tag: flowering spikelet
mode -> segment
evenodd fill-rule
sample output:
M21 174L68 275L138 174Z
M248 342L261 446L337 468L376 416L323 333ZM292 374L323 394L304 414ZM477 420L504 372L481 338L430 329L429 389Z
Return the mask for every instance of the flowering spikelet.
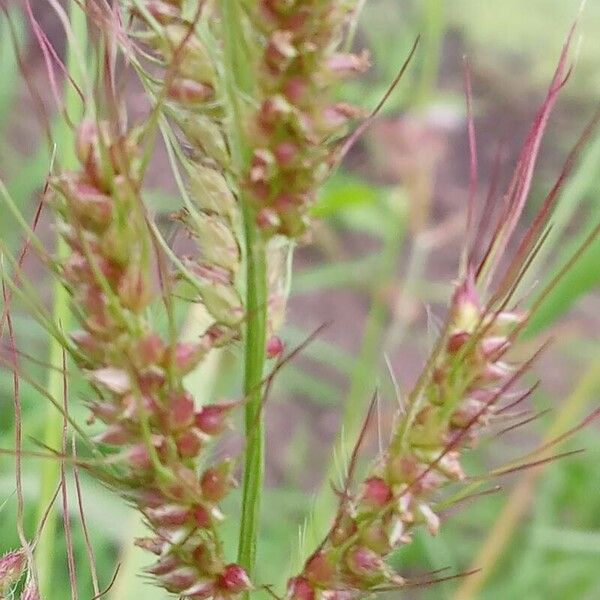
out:
M191 598L232 597L251 586L240 567L225 564L215 527L223 517L218 506L234 484L231 461L224 461L197 473L199 458L205 445L222 430L234 403L197 408L194 399L182 384L184 376L198 365L218 338L211 330L195 344L164 340L150 321L147 308L155 296L150 234L139 196L141 180L137 129L122 135L102 123L96 126L88 122L80 128L77 150L82 169L56 176L52 183L57 193L53 203L60 218L59 229L72 251L62 265L62 275L83 329L72 333L74 352L99 397L89 404L94 418L106 425L94 442L115 451L111 458L114 469L99 475L142 512L153 536L137 542L157 556L157 562L148 570L166 590Z
M222 82L218 75L218 64L195 29L198 22L208 22L212 16L206 13L209 9L199 4L195 15L183 16L183 3L176 1L149 0L141 3L122 2L142 25L137 34L152 50L155 58L161 63L162 71L159 78L155 78L156 95L164 101L163 112L176 123L184 137L184 144L191 149L187 157L181 156L190 201L175 217L183 223L198 247L199 257L183 261L196 277L201 299L210 314L216 322L233 330L231 335L222 337L223 343L235 337L243 316L242 303L236 288L236 278L240 262L240 247L238 236L240 216L237 201L225 176L230 163L229 151L222 124ZM158 31L149 27L146 19L150 16L160 25ZM134 38L137 32L129 32Z
M184 138L184 144L192 149L191 156L179 158L184 163L188 194L191 200L176 216L197 243L200 256L195 260L184 259L184 263L196 276L202 301L216 322L233 330L232 335L223 336L223 344L239 336L238 327L245 316L236 284L240 261L241 212L235 191L246 184L237 180L231 172L230 147L236 142L228 139L228 129L224 126L225 82L220 56L208 34L200 35L200 24L210 30L211 22L217 19L214 6L200 5L194 14L184 13L183 3L175 0L150 0L145 3L147 14L137 5L122 2L143 26L139 34L162 64L164 84L157 92L166 94L163 110L177 125ZM266 246L268 281L268 323L270 333L274 335L283 322L289 291L289 258L292 248L284 240L274 240ZM148 14L158 21L160 31L151 30L147 21Z
M536 356L514 365L506 360L507 354L527 321L528 314L509 307L516 287L538 245L537 238L547 221L556 191L552 191L502 276L491 290L487 289L498 263L498 252L503 251L523 210L544 127L557 95L564 84L567 43L548 93L525 142L505 200L504 211L499 214L493 227L479 232L478 239L488 239L487 247L477 248L477 241L465 250L466 262L451 300L446 323L422 374L408 398L405 410L399 412L388 448L379 455L356 494L347 489L341 491L338 513L328 534L306 563L302 572L288 582L287 600L357 598L374 591L404 586L404 580L386 565L385 559L394 549L411 542L414 526L424 525L432 536L438 532L440 520L434 504L443 485L465 479L461 458L464 449L475 444L496 413L502 413L528 396L532 389L515 394L514 386ZM558 182L564 181L565 171Z
M263 53L257 68L258 110L253 118L248 137L252 148L252 162L245 186L257 210L257 223L266 235L281 234L293 238L300 237L307 227L307 212L313 201L318 187L328 172L329 141L342 133L348 120L359 115L358 109L346 104L333 102L330 95L333 84L368 67L367 56L339 53L339 47L350 12L348 3L337 0L260 0L250 17L256 30L262 32Z

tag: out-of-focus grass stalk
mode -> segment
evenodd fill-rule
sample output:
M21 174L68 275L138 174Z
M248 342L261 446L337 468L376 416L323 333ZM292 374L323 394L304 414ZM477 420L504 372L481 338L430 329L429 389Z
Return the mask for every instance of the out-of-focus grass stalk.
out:
M416 82L413 102L415 106L421 106L431 98L431 93L435 88L437 80L445 22L444 15L444 0L424 0L421 11L422 18L421 23L424 48L422 52L422 61L419 76Z
M454 596L454 600L473 600L479 597L483 587L501 558L521 520L533 501L537 482L550 462L538 467L527 470L518 484L511 493L502 511L476 555L476 559L470 569L478 569L475 573L464 579ZM546 433L544 443L548 442L575 425L578 417L595 392L600 386L600 356L596 356L589 364L579 383L567 399ZM548 453L557 452L554 446Z
M245 412L245 455L242 508L238 554L238 561L252 579L256 560L256 550L264 472L264 422L262 412L262 382L265 359L267 294L266 258L264 242L257 228L255 211L244 197L243 190L239 189L239 194L243 215L245 243L246 285L246 316L244 390L247 400ZM232 155L238 174L245 173L249 164L249 152L245 137L244 118L241 97L252 97L254 85L243 28L243 13L240 0L222 0L225 49L228 75L228 93L235 121L232 137Z
M41 597L52 597L51 582L55 555L54 542L57 524L57 511L52 510L47 519L36 549L36 564L38 571ZM60 465L58 461L42 461L41 482L37 513L40 522L52 498L60 478ZM63 361L63 348L59 341L51 337L49 352L49 364L47 390L51 397L60 398L63 390L63 376L61 372ZM57 152L61 166L67 169L76 165L73 133L67 122L59 117L54 136ZM63 330L67 329L70 316L68 295L61 282L55 278L53 288L53 322ZM62 434L63 418L53 405L48 404L43 437L44 443L51 448L59 448ZM71 0L69 4L69 15L73 36L81 49L87 46L87 26L86 15L76 0ZM83 115L83 107L79 96L71 83L67 81L65 85L64 102L66 111L71 119L77 119ZM66 62L67 70L75 81L80 80L82 74L78 72L75 48L68 42L67 47ZM57 237L57 257L65 256L66 248L64 242Z

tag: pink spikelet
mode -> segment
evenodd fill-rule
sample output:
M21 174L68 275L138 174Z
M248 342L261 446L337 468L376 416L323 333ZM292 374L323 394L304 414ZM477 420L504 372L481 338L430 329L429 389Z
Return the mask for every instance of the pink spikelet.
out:
M7 594L11 589L21 578L25 570L27 563L27 554L22 550L17 550L15 551L9 552L0 558L0 594Z

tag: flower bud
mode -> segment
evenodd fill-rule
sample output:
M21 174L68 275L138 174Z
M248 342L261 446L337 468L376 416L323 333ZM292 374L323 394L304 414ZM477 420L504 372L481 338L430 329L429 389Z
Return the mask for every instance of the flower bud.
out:
M394 484L411 483L417 476L420 468L420 464L417 458L413 455L408 455L403 454L399 455L392 455L388 460L386 476L389 478L390 482Z
M159 577L159 579L167 591L174 593L180 593L193 585L199 576L196 570L191 567L182 566Z
M208 543L201 543L192 551L192 557L194 562L194 566L204 575L211 576L216 576L222 573L224 569L223 561L219 553L215 551L214 547Z
M319 551L306 562L304 572L309 580L321 587L327 587L334 579L336 572L336 568L331 559L324 551Z
M232 474L234 465L232 460L226 460L216 467L207 469L202 476L200 483L202 491L203 497L212 502L217 503L221 501L235 484Z
M109 169L103 169L101 162L101 142L97 125L94 121L88 120L84 120L78 128L76 138L76 154L88 178L104 190L108 189L109 182L108 178L109 174ZM106 132L103 137L107 137Z
M158 508L167 503L168 501L165 496L159 489L148 487L143 489L139 489L132 492L132 498L135 503L141 507Z
M190 193L195 203L204 211L227 217L229 220L234 220L238 211L236 199L230 189L228 184L223 175L214 169L204 166L195 164L193 169L189 170L189 181Z
M175 366L179 372L184 375L194 370L206 353L206 349L203 343L197 343L181 342L176 345L174 356L174 362Z
M268 66L275 72L281 72L285 71L292 60L299 54L293 43L293 34L289 31L275 31L272 35L265 51L265 60Z
M363 546L350 548L346 556L346 563L351 572L367 583L372 584L383 579L385 574L385 564L382 558L375 551Z
M162 363L165 355L166 346L160 335L154 332L150 332L140 339L136 345L134 351L134 359L139 366L143 367L147 367L151 365L157 365Z
M484 320L484 325L489 326L489 332L492 334L504 335L516 326L521 324L526 321L529 316L527 312L507 311L503 311L503 312L488 314Z
M435 469L444 475L449 479L457 481L464 480L466 476L459 461L460 455L458 451L446 451L442 457L435 463Z
M489 336L491 337L486 337L481 340L480 345L481 351L485 357L489 357L500 353L507 349L509 344L507 336Z
M215 215L202 214L188 219L191 224L204 262L234 272L238 269L240 260L240 252L237 240L227 220Z
M95 148L98 141L98 133L96 123L91 120L84 120L79 125L76 132L75 147L77 156L82 166L85 166Z
M154 554L159 556L163 553L165 544L168 543L164 541L156 538L136 538L134 542L136 546L141 548Z
M232 341L240 339L239 331L219 323L214 323L209 327L207 328L201 339L202 343L207 350L223 347Z
M485 417L487 410L485 402L480 401L473 398L466 398L452 415L451 418L451 425L455 427L462 428L468 427L473 423L479 421Z
M361 499L361 504L366 507L373 509L378 509L383 507L391 501L393 497L392 489L382 478L374 477L367 480L364 484Z
M458 331L473 332L479 323L481 318L481 309L480 302L473 274L469 273L466 278L456 289L453 295L451 303L451 310L452 324Z
M299 152L298 146L290 141L283 141L277 145L274 151L274 155L279 166L283 168L290 167L294 162Z
M209 265L195 265L194 272L198 277L197 284L201 291L200 295L208 312L217 320L232 328L238 326L243 315L242 301L235 287L231 281L231 275L227 270Z
M167 554L166 556L162 557L153 565L145 569L146 572L153 575L163 575L175 569L180 563L179 559L173 554Z
M198 428L205 433L212 436L216 436L223 432L227 424L227 418L230 413L237 405L237 403L224 403L204 406L195 415L195 423Z
M498 362L494 363L488 363L484 366L483 370L477 380L478 383L483 385L500 381L508 377L514 373L514 367L503 362Z
M210 528L212 525L212 521L213 515L211 509L201 505L196 505L192 510L192 515L194 522L199 528L206 529Z
M201 580L196 582L188 588L183 591L182 594L186 599L193 600L207 600L211 599L216 600L217 596L215 596L215 585L213 581L209 579L210 580Z
M144 443L133 445L127 452L127 461L133 469L147 470L151 467L152 463L148 449Z
M275 126L277 122L285 120L292 112L293 108L283 96L275 95L264 100L259 113L259 122L264 129L268 130Z
M143 311L151 300L151 292L146 273L136 265L132 264L122 276L118 286L118 294L121 304L126 308L138 313Z
M316 597L314 589L308 580L303 577L296 577L289 580L285 600L315 600Z
M88 332L83 330L77 330L70 333L69 336L81 351L85 353L88 357L96 359L102 356L103 352L103 347L99 339Z
M132 441L132 433L123 425L118 423L109 426L105 431L93 438L96 443L100 443L119 446L127 444Z
M118 406L110 402L94 402L89 405L89 410L92 412L91 421L92 423L96 417L106 424L112 423L119 418L121 412Z
M253 154L250 170L250 180L252 183L263 182L270 180L274 176L276 171L275 164L275 157L268 149L256 149Z
M113 215L113 199L108 195L104 193L94 186L80 180L76 180L68 176L64 176L59 188L68 202L71 212L79 222L83 228L98 232L102 232L109 226L112 221Z
M279 228L281 224L281 220L277 212L270 208L264 207L257 213L256 222L257 226L264 232L274 232Z
M89 372L93 382L102 386L114 393L121 395L131 390L131 381L127 372L121 369L114 367L106 367Z
M202 432L195 428L190 428L177 437L176 442L177 450L181 457L186 458L192 458L198 456L202 449L205 443L206 437Z
M380 555L385 555L389 553L392 548L389 540L389 536L384 524L381 522L375 521L370 525L363 528L360 535L360 541L364 546Z
M177 527L183 525L188 521L190 514L189 507L183 505L173 504L166 504L156 508L147 508L145 512L148 518L153 525L160 527Z
M323 110L321 122L321 126L329 131L338 129L346 125L349 120L358 118L363 115L363 110L346 103L337 103L327 107Z
M194 401L192 396L187 392L176 392L171 394L168 400L167 412L168 416L168 427L172 430L176 430L180 431L186 429L192 425L194 421Z
M368 52L364 51L360 55L345 53L334 53L327 61L327 66L330 72L335 75L344 77L350 75L362 73L369 69L371 63Z
M454 333L449 336L447 344L447 350L451 353L455 353L462 349L469 340L471 336L468 332L464 331L459 331L461 332Z
M266 352L267 358L271 359L279 357L283 353L284 347L282 340L277 336L271 336L268 340L266 346Z
M357 528L355 520L345 512L337 521L329 537L330 541L334 546L338 546L345 542L346 540L356 532Z
M239 565L233 563L226 566L219 580L219 586L231 594L238 594L253 588L249 577L245 570Z
M300 77L292 77L285 83L283 90L286 98L293 104L297 104L303 101L308 94L309 86L306 80Z
M424 523L425 523L430 534L433 536L437 535L440 525L440 519L438 515L434 513L434 512L429 505L422 503L417 506L417 514Z

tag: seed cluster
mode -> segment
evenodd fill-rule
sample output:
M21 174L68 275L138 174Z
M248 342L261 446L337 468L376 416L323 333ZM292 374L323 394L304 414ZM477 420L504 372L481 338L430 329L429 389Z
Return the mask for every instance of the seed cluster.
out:
M200 467L205 446L226 427L227 416L235 404L205 405L199 409L183 383L184 376L198 366L201 360L224 335L221 326L212 326L197 343L182 343L162 335L150 320L148 306L158 296L153 279L152 242L140 198L140 154L136 129L124 135L112 131L106 123L85 122L79 129L77 151L82 169L58 176L52 181L56 191L55 206L61 220L59 229L71 252L63 262L62 274L83 329L71 333L75 353L98 397L89 403L93 418L105 425L94 441L111 453L108 463L113 466L100 476L142 512L153 534L137 543L159 557L149 571L166 590L191 598L231 598L250 587L250 582L241 566L225 563L215 527L223 517L218 506L234 484L231 461Z
M381 587L402 586L404 581L385 564L385 557L395 549L411 542L413 527L424 524L433 536L439 530L440 520L431 503L444 484L465 479L460 460L462 450L476 442L479 429L485 427L514 378L515 369L501 360L510 345L510 331L523 320L523 315L508 311L491 313L481 306L472 278L468 277L457 289L453 297L443 346L435 356L427 381L416 389L418 395L407 413L400 415L388 450L378 458L356 496L342 498L336 519L324 543L308 560L301 575L290 580L286 600L341 600L358 596L365 591L373 591Z
M253 151L252 162L246 185L257 210L257 222L266 235L280 234L293 238L301 237L308 225L307 213L314 200L317 188L328 173L332 149L331 142L343 132L348 120L358 116L359 111L349 104L332 102L331 89L336 82L368 67L368 57L338 52L349 13L348 4L338 0L262 0L252 17L254 28L264 35L264 48L257 75L260 105L248 135Z

